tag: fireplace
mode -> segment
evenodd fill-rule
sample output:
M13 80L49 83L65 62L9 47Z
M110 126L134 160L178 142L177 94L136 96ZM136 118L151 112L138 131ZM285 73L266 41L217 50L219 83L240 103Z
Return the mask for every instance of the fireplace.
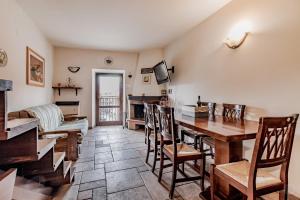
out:
M144 105L145 101L147 103L159 104L160 101L162 97L160 96L128 96L128 109L127 124L129 129L134 130L141 128L143 128L145 124L144 119Z

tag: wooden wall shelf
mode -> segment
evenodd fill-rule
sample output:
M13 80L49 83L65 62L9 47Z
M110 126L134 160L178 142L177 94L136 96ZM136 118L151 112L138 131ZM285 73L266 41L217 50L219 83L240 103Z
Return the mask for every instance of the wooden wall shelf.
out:
M62 90L75 90L76 94L77 97L78 93L78 90L82 89L82 87L72 87L62 86L60 87L56 86L51 87L56 90L58 90L59 95L60 97L61 91Z

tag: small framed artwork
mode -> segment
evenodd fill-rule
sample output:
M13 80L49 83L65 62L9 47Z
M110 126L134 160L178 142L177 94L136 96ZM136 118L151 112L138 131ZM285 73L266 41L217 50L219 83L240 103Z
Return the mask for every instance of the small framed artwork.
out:
M151 84L151 75L144 75L142 77L144 85L145 84Z
M26 52L26 74L27 84L30 85L41 87L44 87L45 83L45 59L34 51L31 48L27 47Z

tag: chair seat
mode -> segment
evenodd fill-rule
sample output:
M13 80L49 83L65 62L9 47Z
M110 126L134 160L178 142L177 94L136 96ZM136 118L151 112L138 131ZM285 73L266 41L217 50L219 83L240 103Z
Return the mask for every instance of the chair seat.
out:
M177 144L177 157L194 156L201 156L202 154L198 151L196 150L192 147L188 145L184 144ZM166 150L168 154L173 155L174 155L174 150L173 145L166 145L164 146L165 152Z
M247 188L248 186L248 180L249 176L250 164L248 161L240 161L238 162L231 163L219 165L216 166L216 174L218 170L219 171L224 174L230 177ZM261 189L275 184L282 183L280 179L274 176L266 170L264 169L258 169L256 181L256 185L257 189Z

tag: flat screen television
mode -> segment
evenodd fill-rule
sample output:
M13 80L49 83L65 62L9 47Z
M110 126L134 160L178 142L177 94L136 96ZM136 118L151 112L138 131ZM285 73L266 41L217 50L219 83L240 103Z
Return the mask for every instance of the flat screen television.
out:
M161 62L157 64L153 67L153 71L154 71L157 82L157 84L162 84L170 81L170 78L166 62L165 61L161 61Z

